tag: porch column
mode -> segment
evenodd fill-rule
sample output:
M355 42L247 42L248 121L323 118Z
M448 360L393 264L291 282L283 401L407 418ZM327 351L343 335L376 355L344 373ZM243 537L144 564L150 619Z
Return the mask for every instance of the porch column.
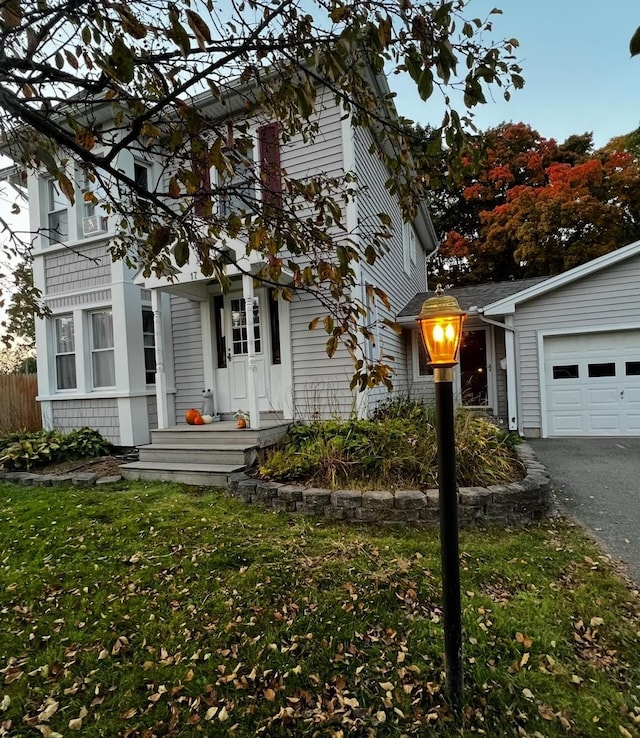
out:
M253 276L244 274L243 277L243 295L245 302L247 334L247 390L249 406L250 420L250 427L253 429L261 429L256 377L257 368L255 356L254 313L254 307L255 301L254 297Z
M162 322L161 293L156 289L151 290L154 330L156 370L155 376L156 386L157 417L158 425L160 429L168 427L168 409L163 337Z

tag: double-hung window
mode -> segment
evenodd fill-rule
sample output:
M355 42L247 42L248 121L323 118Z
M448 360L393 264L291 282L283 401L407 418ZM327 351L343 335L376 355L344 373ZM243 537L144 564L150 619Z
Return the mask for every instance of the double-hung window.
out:
M49 244L62 243L67 242L69 235L68 204L66 197L61 192L57 183L54 179L48 179L46 185L47 189L46 193L47 213L47 238Z
M72 315L65 315L54 318L55 344L55 352L56 386L58 390L75 389L77 385L76 374L74 324Z
M113 322L111 310L102 310L90 313L91 353L93 388L115 387L115 368L114 345Z
M222 181L218 207L220 215L227 217L233 213L240 213L258 209L258 198L260 198L264 207L272 212L280 210L282 206L282 176L280 154L279 125L275 122L258 128L256 134L258 163L254 159L254 150L250 147L236 164L233 174Z
M406 274L410 274L412 266L416 264L417 260L417 248L415 232L411 223L403 223L403 266Z
M143 308L142 311L143 335L144 357L146 384L155 384L156 363L155 350L155 338L153 313L151 309Z
M106 199L106 193L100 181L84 169L83 174L83 202L81 232L84 237L89 237L95 234L105 233L107 227L107 222L102 204Z

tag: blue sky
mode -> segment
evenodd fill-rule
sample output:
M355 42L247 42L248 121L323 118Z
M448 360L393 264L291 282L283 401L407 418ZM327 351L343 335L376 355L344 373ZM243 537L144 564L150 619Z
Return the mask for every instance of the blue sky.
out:
M593 132L595 145L601 146L614 136L626 133L640 126L640 57L630 58L629 41L633 32L640 24L640 0L610 0L604 3L590 0L470 0L468 16L484 18L493 7L501 8L504 14L493 16L494 38L517 38L521 44L517 53L526 83L524 89L513 94L510 102L505 102L499 89L494 93L494 101L476 107L476 125L483 130L504 121L527 122L543 136L561 141L573 134ZM399 84L393 77L389 83L398 93L396 103L400 113L422 124L438 124L443 110L433 102L423 103L406 83Z

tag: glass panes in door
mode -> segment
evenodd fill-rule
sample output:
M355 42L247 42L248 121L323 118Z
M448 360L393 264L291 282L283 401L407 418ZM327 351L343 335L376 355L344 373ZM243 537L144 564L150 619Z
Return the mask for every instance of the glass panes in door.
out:
M231 299L232 347L234 357L248 353L248 334L246 308L246 303L244 298L235 298ZM261 353L261 341L260 318L259 302L258 298L254 298L253 312L255 353Z

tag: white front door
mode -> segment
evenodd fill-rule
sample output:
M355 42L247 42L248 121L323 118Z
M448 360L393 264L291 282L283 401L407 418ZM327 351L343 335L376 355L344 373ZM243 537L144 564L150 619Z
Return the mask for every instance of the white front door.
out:
M216 352L216 392L217 410L223 414L233 413L239 409L248 411L248 335L246 303L241 291L236 291L214 298L214 328ZM282 368L280 362L279 335L273 324L278 318L278 307L276 302L274 314L266 289L256 289L253 315L256 375L256 386L260 412L281 412L283 408ZM272 335L276 331L275 343L272 347Z
M546 411L546 434L550 436L611 436L640 435L640 330L602 332L544 337L544 367Z

